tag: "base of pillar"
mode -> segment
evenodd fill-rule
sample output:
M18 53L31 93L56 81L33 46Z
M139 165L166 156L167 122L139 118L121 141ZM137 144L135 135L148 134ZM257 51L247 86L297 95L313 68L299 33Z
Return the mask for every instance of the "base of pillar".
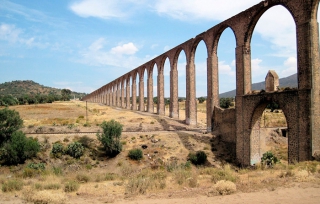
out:
M196 120L188 118L186 118L186 124L189 125L197 125L197 124Z
M170 115L171 118L175 119L179 119L179 114L177 113L171 112Z

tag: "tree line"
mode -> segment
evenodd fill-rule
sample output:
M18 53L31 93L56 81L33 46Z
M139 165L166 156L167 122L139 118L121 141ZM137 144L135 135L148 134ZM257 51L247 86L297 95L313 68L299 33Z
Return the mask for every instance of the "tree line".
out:
M4 95L0 95L0 106L8 106L34 104L38 104L51 103L55 101L69 101L71 98L71 91L68 89L62 89L60 94L55 93L57 92L51 92L48 94L39 94L41 93L33 94L25 94L20 96Z

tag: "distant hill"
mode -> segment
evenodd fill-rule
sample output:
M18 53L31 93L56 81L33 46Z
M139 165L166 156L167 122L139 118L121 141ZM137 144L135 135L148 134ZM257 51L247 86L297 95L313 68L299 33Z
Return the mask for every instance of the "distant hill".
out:
M47 95L51 93L57 94L60 95L62 89L60 89L44 86L31 80L16 80L18 81L7 82L0 84L0 96L11 95L15 97L18 97L26 95L31 95L42 94ZM77 98L81 98L87 94L83 93L73 92L72 91L71 96Z
M294 74L287 77L279 79L280 87L297 87L297 74ZM236 93L236 90L233 90L231 91L219 94L220 99L221 98L224 98L235 97ZM264 81L262 82L252 84L252 90L258 90L265 89L265 83Z

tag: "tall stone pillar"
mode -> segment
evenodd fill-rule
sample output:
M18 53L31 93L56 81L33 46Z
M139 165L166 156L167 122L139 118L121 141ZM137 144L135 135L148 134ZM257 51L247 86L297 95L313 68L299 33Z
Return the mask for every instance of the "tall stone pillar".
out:
M159 115L163 115L165 114L165 110L164 95L164 78L163 71L162 72L160 70L160 73L158 74L157 81L158 79L157 83L157 87L158 106L157 104L158 113ZM163 70L163 67L162 69Z
M320 90L319 86L320 82L320 77L319 40L319 27L317 19L310 19L310 20L302 23L298 23L297 28L297 48L298 78L299 100L299 162L312 159L312 156L320 157L320 94ZM289 133L289 139L290 137L290 131Z
M143 71L139 76L140 80L139 81L139 111L145 111L144 102L144 78Z
M136 99L137 95L136 90L136 77L133 77L132 82L132 110L136 111L137 110L136 103Z
M171 65L170 78L170 108L169 117L176 119L179 119L179 111L178 94L178 74L177 67L173 67L173 65Z
M130 80L129 77L126 81L126 109L130 109Z
M193 61L187 64L186 77L187 88L186 93L186 124L191 125L196 125L197 123L197 105L196 100L195 73L195 66Z
M116 95L117 92L116 85L114 85L113 92L113 104L111 105L116 106L116 97L117 93Z
M121 86L121 108L125 108L125 92L124 94L125 90L124 81L122 81Z
M236 47L236 88L237 86L236 93L236 134L236 153L238 162L246 166L250 165L250 134L245 128L243 123L245 110L243 106L242 96L247 93L251 91L251 59L250 46L242 46L244 45ZM248 135L249 133L249 136L245 136Z
M153 97L153 74L151 70L150 70L148 74L147 85L147 110L148 112L152 113L154 112Z
M121 95L121 89L120 82L117 86L117 105L115 106L120 107L121 107L121 97L120 99Z
M212 131L213 127L213 121L212 121L214 106L219 106L219 84L218 63L218 59L217 54L215 51L212 55L207 58L207 98L206 105L207 127L207 131Z
M108 105L110 105L109 102L109 89L107 89L106 94L106 105L110 106Z

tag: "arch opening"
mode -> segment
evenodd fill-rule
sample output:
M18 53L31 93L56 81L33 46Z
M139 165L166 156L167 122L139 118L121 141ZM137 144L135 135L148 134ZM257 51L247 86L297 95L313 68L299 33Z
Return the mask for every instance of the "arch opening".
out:
M297 70L297 58L296 29L296 25L290 12L286 8L281 5L277 5L266 10L258 20L255 26L250 43L251 45L251 77L252 81L251 88L252 91L265 89L264 77L268 72L270 70L275 70L279 76L279 78L283 78L280 82L278 89L281 90L287 87L292 87L290 88L298 87Z
M290 138L288 128L287 119L285 115L278 102L273 101L266 103L262 103L256 107L254 111L251 119L250 150L250 164L255 165L260 163L263 156L266 152L270 152L282 163L287 164L289 159L288 152L288 146Z
M153 113L157 113L158 107L158 95L157 91L158 85L158 79L157 81L158 75L158 68L156 62L153 66L153 72L152 70L153 74Z
M195 49L195 56L194 60L195 70L195 81L196 91L195 89L196 95L196 109L197 123L200 127L205 128L206 128L207 124L207 115L206 117L207 109L207 105L206 107L207 99L207 60L208 56L207 52L207 48L203 40L201 40L197 45Z
M179 113L179 119L181 120L185 120L186 118L186 112L185 114L186 109L185 105L186 101L186 55L184 51L185 50L181 50L178 56L177 63L178 81L178 103L179 109L178 107Z
M170 115L170 96L171 92L170 87L170 62L168 57L166 57L166 61L165 59L163 67L164 83L164 97L165 111L165 115L168 116Z
M219 38L217 50L218 62L218 78L219 84L218 88L219 98L219 107L224 108L234 107L234 103L236 94L236 70L235 66L236 66L235 56L236 40L235 35L231 28L227 27L221 34Z

